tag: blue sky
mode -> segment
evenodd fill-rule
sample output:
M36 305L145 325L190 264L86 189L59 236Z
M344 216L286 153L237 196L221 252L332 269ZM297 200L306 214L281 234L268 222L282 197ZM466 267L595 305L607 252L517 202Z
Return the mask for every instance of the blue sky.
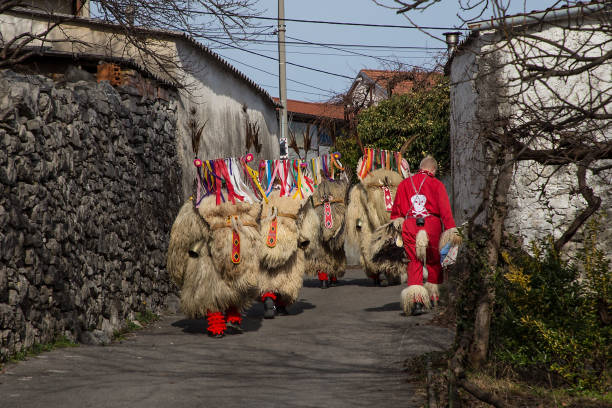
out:
M360 27L291 22L287 22L287 36L304 41L346 44L422 47L427 49L389 49L344 47L339 45L342 50L313 46L287 45L287 61L355 78L360 69L385 69L395 61L427 68L434 67L436 59L444 61L445 43L413 29ZM407 19L393 10L382 7L369 0L285 0L285 18L399 25L411 25ZM309 101L325 101L333 95L344 92L349 88L352 80L287 65L288 98ZM274 96L278 96L278 77L270 74L278 74L278 62L209 41L202 41ZM451 27L461 27L461 20L457 16L459 0L444 0L424 12L410 12L409 17L420 26ZM557 2L553 0L513 0L509 12L514 13L535 9L541 10ZM241 44L243 48L276 58L278 49L274 42ZM264 16L277 17L277 0L259 0L259 7ZM265 31L270 34L258 38L274 41L274 21L261 21L262 25L272 26ZM343 50L379 57L389 61L347 53ZM432 34L441 38L444 30L428 30ZM297 83L290 80L302 82L307 85ZM388 5L393 1L387 0Z

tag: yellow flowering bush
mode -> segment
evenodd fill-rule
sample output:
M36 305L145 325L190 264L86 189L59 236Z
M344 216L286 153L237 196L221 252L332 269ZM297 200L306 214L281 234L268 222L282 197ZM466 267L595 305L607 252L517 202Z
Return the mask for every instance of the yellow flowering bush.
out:
M612 280L610 272L610 261L597 246L598 225L595 220L587 226L583 246L572 260L565 260L556 253L550 239L542 243L533 243L531 255L525 254L512 256L504 251L502 255L506 265L497 280L497 302L492 327L492 341L491 350L495 359L507 363L518 371L529 372L535 379L542 373L547 373L579 390L602 390L610 385L610 369L609 364L612 348L611 306Z

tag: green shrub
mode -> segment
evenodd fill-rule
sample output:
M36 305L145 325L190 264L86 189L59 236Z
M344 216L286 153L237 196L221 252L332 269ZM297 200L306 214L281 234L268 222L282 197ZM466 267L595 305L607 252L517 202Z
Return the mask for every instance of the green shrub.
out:
M447 78L442 77L432 86L421 86L407 94L396 95L359 113L357 130L364 147L372 147L394 151L399 151L404 142L413 136L418 135L404 155L412 170L417 169L421 159L428 154L432 154L439 163L439 173L444 174L449 168L450 147L449 108L449 87ZM335 150L341 152L343 165L350 169L349 174L353 175L358 161L362 154L354 138L350 137L336 138Z
M532 255L522 254L513 256L503 252L507 267L496 279L496 307L492 325L492 339L491 350L495 359L507 363L522 373L531 372L534 378L541 373L550 373L570 384L577 390L602 390L608 385L610 370L607 366L612 348L612 332L610 324L612 279L610 273L610 262L597 247L597 225L594 220L588 227L584 246L571 261L564 260L555 251L550 240L532 244Z

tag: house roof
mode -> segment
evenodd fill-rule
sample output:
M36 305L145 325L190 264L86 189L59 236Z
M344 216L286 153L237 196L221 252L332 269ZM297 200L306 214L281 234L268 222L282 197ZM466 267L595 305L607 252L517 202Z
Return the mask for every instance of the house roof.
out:
M414 88L415 84L420 81L425 81L429 84L432 84L436 78L440 76L440 73L430 72L406 71L376 70L364 70L359 71L371 79L386 90L391 86L392 90L392 94L403 94L411 92ZM397 83L393 84L394 79Z
M413 91L416 84L420 82L425 81L428 85L432 85L441 74L437 72L415 71L376 70L370 69L361 69L350 89L348 94L352 93L359 82L359 79L364 79L374 84L382 89L386 93L390 90L393 95L405 94Z
M340 104L322 103L301 101L288 99L287 102L287 111L292 113L306 116L317 117L332 118L330 119L344 120L344 107ZM274 97L275 102L280 103L278 98Z
M170 38L180 39L188 43L206 55L239 80L245 83L252 88L274 107L278 106L270 94L248 77L224 59L204 45L192 37L182 32L174 31L170 30L154 29L139 27L136 32L147 34L153 34ZM40 11L22 8L9 10L9 14L26 15L58 20L85 25L115 29L121 29L120 25L95 19L71 15L54 13L50 14Z

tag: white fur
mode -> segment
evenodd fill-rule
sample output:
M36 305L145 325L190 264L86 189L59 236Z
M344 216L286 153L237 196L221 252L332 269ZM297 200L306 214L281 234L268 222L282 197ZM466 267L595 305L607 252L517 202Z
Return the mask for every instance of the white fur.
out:
M431 309L431 304L429 299L429 295L427 289L420 285L412 285L403 289L401 293L401 302L404 312L407 316L411 315L412 307L415 302L415 299L421 299L425 309Z
M428 245L428 236L426 230L419 230L416 236L416 257L425 264L426 262L426 252Z
M425 288L426 288L430 298L431 298L434 306L436 306L440 295L439 290L439 284L436 284L428 282L424 284Z

